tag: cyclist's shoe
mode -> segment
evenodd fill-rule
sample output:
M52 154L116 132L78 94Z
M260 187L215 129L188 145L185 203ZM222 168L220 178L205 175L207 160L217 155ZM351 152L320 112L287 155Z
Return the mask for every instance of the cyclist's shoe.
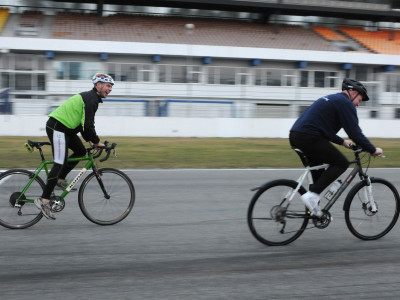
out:
M61 182L61 180L57 182L56 186L55 187L56 190L60 190L64 191L68 186L69 184L67 180L63 179ZM77 190L76 188L72 188L71 191L75 191Z
M47 219L51 219L54 220L56 219L54 215L51 210L50 203L44 204L42 200L42 198L38 198L34 200L34 203L38 209L40 209L42 213Z
M319 206L320 198L320 197L318 194L308 191L300 197L303 202L309 210L312 216L313 215L319 217L321 217L323 214Z

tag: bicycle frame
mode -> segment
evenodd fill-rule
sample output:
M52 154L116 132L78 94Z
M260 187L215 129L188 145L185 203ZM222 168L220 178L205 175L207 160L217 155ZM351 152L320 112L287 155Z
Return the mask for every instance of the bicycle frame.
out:
M367 174L363 171L360 160L359 155L360 152L355 151L356 158L348 163L352 164L356 164L353 169L341 185L338 190L332 198L328 202L323 209L327 211L332 207L337 200L347 188L356 176L358 173L361 180L365 180L367 184L367 188L365 191L366 195L365 199L368 199L371 205L373 213L377 211L375 203L373 199L371 184L370 180ZM321 164L323 165L313 166L314 167L307 166L304 171L302 175L298 178L296 182L298 183L296 188L290 192L287 198L290 204L297 193L302 186L306 178L307 178L310 184L313 184L313 180L311 172L312 170L326 169L330 164Z
M88 169L92 168L97 173L97 168L92 154L88 155L74 158L69 158L67 162L72 162L87 161L86 165L82 169L78 174L71 182L68 186L62 193L60 196L61 198L65 198L71 190L85 173L86 173ZM29 181L22 191L20 197L24 195L26 191L30 186L35 179L35 178L39 176L40 172L44 170L48 178L49 172L47 165L54 164L54 160L46 161L41 148L39 148L40 156L41 154L42 161L40 165L36 170L33 177ZM26 200L19 199L19 201L28 202L33 202L35 199L24 199ZM104 187L102 186L104 193Z

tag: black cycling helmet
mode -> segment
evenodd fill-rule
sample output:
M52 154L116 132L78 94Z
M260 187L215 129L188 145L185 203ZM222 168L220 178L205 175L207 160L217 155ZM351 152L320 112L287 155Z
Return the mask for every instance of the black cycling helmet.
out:
M342 91L345 90L355 90L359 92L362 96L362 101L367 101L369 100L369 96L368 96L366 87L361 83L358 81L352 79L346 78L345 78L342 83Z

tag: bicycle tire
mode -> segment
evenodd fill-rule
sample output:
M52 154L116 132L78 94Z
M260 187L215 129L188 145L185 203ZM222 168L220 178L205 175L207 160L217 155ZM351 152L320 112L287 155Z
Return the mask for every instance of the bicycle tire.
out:
M378 209L376 213L371 212L369 202L365 203L365 188L367 185L365 181L362 181L356 184L350 191L345 200L344 207L346 224L351 233L358 238L365 240L376 240L386 235L393 228L397 221L399 216L399 209L400 201L398 192L394 185L384 179L378 178L370 178L371 182L374 201Z
M42 213L31 200L31 202L23 201L28 198L33 200L36 198L41 197L45 184L40 177L36 177L30 186L22 196L22 198L20 197L22 191L29 181L35 174L27 170L21 169L12 169L0 174L0 225L10 229L24 229L35 224L43 217ZM21 206L20 208L15 206L16 203ZM19 196L21 200L16 200Z
M109 200L103 193L95 172L88 175L83 181L79 190L78 199L79 206L84 216L90 221L99 225L112 225L121 221L127 217L133 208L135 200L135 189L133 183L127 175L118 169L110 168L98 169L98 173L105 188L109 196Z
M288 244L294 241L303 233L306 228L310 218L307 213L307 209L299 197L307 191L301 186L298 193L286 209L286 212L283 208L287 207L288 201L286 198L289 192L296 188L298 183L292 180L279 179L267 183L258 190L253 197L248 208L247 219L249 228L253 236L260 242L266 245L273 246L280 246Z

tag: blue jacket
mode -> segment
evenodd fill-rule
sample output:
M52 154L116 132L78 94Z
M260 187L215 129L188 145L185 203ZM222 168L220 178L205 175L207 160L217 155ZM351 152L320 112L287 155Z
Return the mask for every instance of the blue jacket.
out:
M336 94L328 95L317 100L308 108L304 112L292 126L291 131L320 136L325 138L334 143L342 145L345 140L337 135L338 131L343 128L349 138L366 151L373 153L377 150L375 147L364 135L358 123L358 118L356 108L345 93L338 93Z

